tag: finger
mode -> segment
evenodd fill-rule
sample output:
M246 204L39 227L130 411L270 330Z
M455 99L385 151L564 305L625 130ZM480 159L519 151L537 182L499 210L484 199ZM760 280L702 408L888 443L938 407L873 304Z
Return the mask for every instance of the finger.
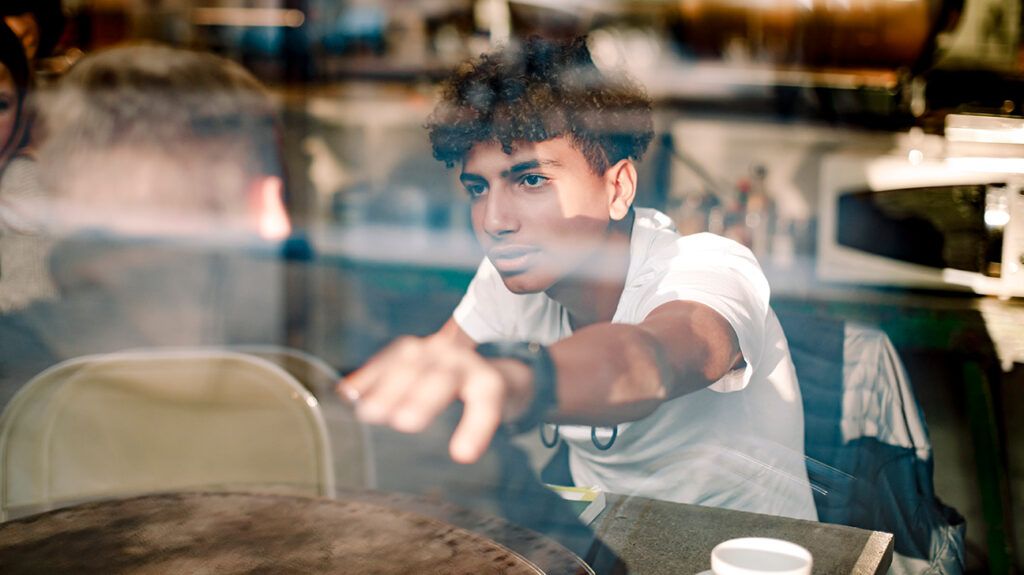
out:
M369 423L376 424L388 423L393 416L397 407L401 404L404 398L413 389L424 370L423 366L414 362L391 366L388 370L380 373L376 381L365 387L365 391L360 396L360 400L357 406L357 413L361 419Z
M411 360L416 354L417 346L417 338L409 337L403 337L396 340L375 354L361 367L347 376L336 388L337 392L354 403L358 401L369 393L373 386L387 378L383 375L395 365L405 360Z
M421 378L403 399L402 405L398 406L391 422L392 426L401 431L410 432L420 432L454 401L458 395L460 389L468 380L467 374L482 369L493 371L492 367L472 351L446 344L438 344L424 346L423 352L433 359L434 363L432 370L424 372Z
M465 378L464 370L456 366L442 365L424 374L403 399L401 405L397 407L391 422L395 429L409 433L420 432L430 423L449 405L456 399L458 387Z
M342 379L338 381L335 387L336 392L351 405L355 405L360 400L361 392L356 388L352 387L347 384L347 380Z
M461 421L457 426L450 443L450 454L455 461L461 463L473 463L484 453L501 421L504 397L504 382L496 371L480 368L468 374L461 396L465 406Z
M457 398L458 390L466 380L467 366L487 366L475 353L448 345L427 345L424 351L435 361L431 369L424 371L420 380L410 391L397 411L392 423L398 430L410 432L420 431Z
M350 404L354 405L358 404L361 398L370 390L377 380L382 370L378 369L369 370L369 363L367 365L353 372L344 378L338 381L335 388L335 392Z

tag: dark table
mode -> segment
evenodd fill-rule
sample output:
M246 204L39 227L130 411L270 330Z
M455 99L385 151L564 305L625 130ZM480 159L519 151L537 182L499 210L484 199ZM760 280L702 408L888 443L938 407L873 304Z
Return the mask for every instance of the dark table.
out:
M577 556L538 535L522 535L519 543L532 555L531 560L485 536L438 519L402 508L409 495L394 501L373 492L347 494L338 499L301 497L262 493L189 493L160 494L92 502L0 523L0 573L284 573L465 574L492 573L534 575L546 573L585 574L592 572ZM502 531L493 521L491 529Z
M501 519L428 497L370 491L339 491L336 500L265 493L168 493L87 503L0 523L0 573L162 573L195 572L240 573L427 573L586 574L592 571L575 555L550 539ZM694 574L709 569L711 548L726 539L756 536L784 539L805 546L814 556L814 573L870 575L886 573L892 558L892 535L842 526L612 494L607 494L607 506L592 526L610 550L623 559L630 573L641 575ZM596 556L595 562L609 564L608 557Z

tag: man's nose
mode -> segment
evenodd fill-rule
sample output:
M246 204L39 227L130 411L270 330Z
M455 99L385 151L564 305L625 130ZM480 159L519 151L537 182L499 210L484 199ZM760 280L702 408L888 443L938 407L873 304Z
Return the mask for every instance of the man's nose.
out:
M500 187L495 187L481 200L485 203L482 207L484 212L482 228L489 235L496 238L515 232L519 226L514 200L507 191Z

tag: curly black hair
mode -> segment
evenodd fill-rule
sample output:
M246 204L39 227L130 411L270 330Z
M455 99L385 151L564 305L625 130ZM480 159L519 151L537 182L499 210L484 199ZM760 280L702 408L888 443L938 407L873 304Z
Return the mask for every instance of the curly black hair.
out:
M593 63L583 37L565 43L533 37L516 47L510 46L462 65L444 85L441 100L427 122L434 157L450 167L462 160L474 145L481 142L498 141L506 153L511 153L517 142L538 142L566 136L585 157L597 174L623 159L640 160L653 136L651 102L644 90L626 78L603 75Z

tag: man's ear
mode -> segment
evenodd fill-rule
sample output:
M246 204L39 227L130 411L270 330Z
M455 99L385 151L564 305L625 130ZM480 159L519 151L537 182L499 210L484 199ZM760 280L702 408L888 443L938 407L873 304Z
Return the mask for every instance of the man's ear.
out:
M255 204L259 235L263 238L269 240L278 240L286 238L291 233L291 222L284 204L283 195L283 180L277 176L263 176L254 180L250 185L250 196Z
M609 215L612 220L618 221L626 217L635 198L637 186L637 171L632 161L628 159L623 159L610 167L605 173L605 179L609 192Z

